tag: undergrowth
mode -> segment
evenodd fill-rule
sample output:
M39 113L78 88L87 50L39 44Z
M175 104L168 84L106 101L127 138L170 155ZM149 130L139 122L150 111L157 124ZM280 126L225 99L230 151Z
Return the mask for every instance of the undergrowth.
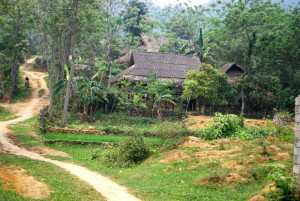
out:
M208 140L223 138L247 140L258 138L264 138L269 136L278 137L287 141L293 141L293 129L288 124L287 126L281 125L276 125L262 128L244 127L244 123L243 118L233 114L223 115L219 113L216 113L214 119L213 123L204 128L199 130L199 137Z
M129 137L124 141L120 143L120 145L116 151L112 152L105 157L107 157L107 161L114 166L126 167L131 165L133 164L137 164L141 162L150 156L150 151L149 149L144 142L143 138L141 136L135 135L130 137Z
M286 174L282 168L277 167L273 172L268 175L268 176L272 182L273 181L276 188L277 189L269 191L266 195L266 200L271 201L296 201L300 200L299 196L296 194L297 188L295 184L295 176L291 176Z

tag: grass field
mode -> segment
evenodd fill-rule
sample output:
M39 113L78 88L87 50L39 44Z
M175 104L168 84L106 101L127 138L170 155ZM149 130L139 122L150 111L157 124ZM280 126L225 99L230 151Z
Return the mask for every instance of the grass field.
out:
M223 200L247 200L261 191L264 186L271 182L266 176L277 166L284 166L286 172L291 169L292 159L277 161L271 157L267 158L260 154L261 150L258 142L250 142L250 144L242 148L243 152L241 155L228 154L234 147L225 146L227 150L221 151L217 154L219 148L214 149L206 152L207 155L212 154L216 154L209 157L196 157L200 149L183 147L175 150L171 150L164 153L154 153L150 158L139 165L135 165L128 168L113 167L106 163L103 157L114 148L75 146L50 145L50 147L70 154L73 158L68 160L81 164L99 172L103 173L129 188L144 200L154 201L167 200L214 200L218 201ZM97 150L100 154L99 158L92 160L92 154ZM179 156L178 158L174 157L174 160L170 160L171 156ZM253 155L253 160L248 160L250 155ZM180 152L182 156L189 156L186 158L180 158ZM240 171L235 168L241 168Z
M96 201L94 200L100 201L105 200L102 196L87 184L79 180L74 176L71 175L67 172L59 168L54 165L47 163L33 160L4 153L0 153L0 172L2 167L7 166L13 166L20 167L26 170L26 174L32 176L38 180L43 181L49 187L52 192L47 198L42 200L57 200L72 201L77 200ZM26 198L18 194L11 190L6 190L1 187L1 177L0 180L0 200L7 201L29 201L34 199ZM31 188L28 185L27 188ZM13 185L13 183L9 185Z
M72 141L91 142L96 142L115 143L117 144L123 141L127 138L126 136L122 136L104 135L81 135L67 134L51 133L47 133L49 134L44 134L43 137L48 140L53 140ZM150 144L160 144L160 140L157 138L153 138L145 137L144 139L145 143Z
M93 127L97 130L103 131L108 134L123 135L128 135L133 133L137 133L144 136L149 137L155 137L161 134L161 132L167 128L172 128L172 127L176 128L179 132L188 133L189 131L183 128L183 122L179 120L173 120L161 122L154 118L142 117L133 117L124 115L124 114L115 113L113 114L96 114L97 121L93 123ZM68 124L68 128L81 129L87 129L92 125L82 121L76 116L72 116Z
M107 160L110 154L117 151L118 147L108 147L92 145L87 146L73 145L47 144L48 147L68 153L73 158L51 157L57 159L77 163L108 176L117 182L129 188L131 192L144 200L155 201L165 200L170 201L177 200L181 201L190 200L210 200L214 201L225 200L244 201L259 193L266 185L272 183L267 175L275 170L277 166L281 167L288 174L292 168L292 160L293 146L291 132L287 134L273 138L246 140L239 140L221 139L209 141L200 140L196 146L182 145L174 149L162 150L158 148L151 149L152 156L140 164L134 165L127 167L122 167L112 164ZM85 141L114 142L118 143L125 139L125 136L78 135L60 134L49 134L43 134L46 139L74 140ZM32 146L44 146L42 142L38 140L31 134L34 130L33 123L37 120L34 118L11 128L16 132L16 139L21 142ZM159 138L143 138L148 143L159 143ZM155 123L149 124L155 127Z

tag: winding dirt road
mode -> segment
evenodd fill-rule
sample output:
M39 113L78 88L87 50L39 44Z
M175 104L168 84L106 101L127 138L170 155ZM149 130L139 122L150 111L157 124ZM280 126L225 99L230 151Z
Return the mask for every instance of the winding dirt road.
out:
M12 144L7 137L11 132L7 127L11 124L16 124L32 117L42 108L44 104L47 104L49 91L43 78L47 75L41 72L37 72L25 71L27 67L32 66L34 59L31 59L19 68L26 73L30 79L32 89L33 87L32 97L29 101L21 103L9 104L4 106L11 108L19 118L4 122L0 122L0 144L2 144L2 149L12 154L23 156L36 160L47 162L57 165L57 166L66 170L70 173L76 176L90 185L97 191L103 195L108 201L139 201L141 200L130 194L126 188L115 183L111 180L105 177L98 173L91 171L84 167L70 163L64 162L59 161L46 158L39 154L25 149L16 145ZM42 97L38 98L38 92L40 89L44 89L44 94Z

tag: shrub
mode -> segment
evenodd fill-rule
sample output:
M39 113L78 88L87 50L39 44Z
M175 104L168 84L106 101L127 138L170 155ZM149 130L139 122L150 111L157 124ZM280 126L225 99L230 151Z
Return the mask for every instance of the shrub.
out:
M136 135L132 135L134 136L129 137L124 141L120 144L119 149L118 157L117 160L118 160L120 165L123 166L127 166L130 164L135 164L140 162L149 157L150 153L149 149L146 146L143 140L142 136Z
M93 149L95 150L91 150L90 153L90 159L93 160L97 159L100 155L101 157L101 150L99 149Z
M285 175L283 169L279 168L277 168L267 176L273 181L277 190L268 192L266 196L267 200L278 201L292 201L299 200L299 197L296 196L296 191L297 189L295 183L295 177L293 177Z
M240 117L236 115L232 114L223 115L219 113L216 113L214 118L214 122L207 128L203 129L201 129L199 134L201 138L207 139L209 140L213 139L224 138L232 136L236 132L242 128L243 128L244 124L243 122L243 118Z
M285 140L283 141L288 141L289 138L292 143L294 139L293 130L290 126L288 126L276 125L275 127L255 128L249 127L251 128L241 128L236 131L230 138L235 139L248 140L256 138L260 138L260 139L264 138L268 136L280 137L281 138Z

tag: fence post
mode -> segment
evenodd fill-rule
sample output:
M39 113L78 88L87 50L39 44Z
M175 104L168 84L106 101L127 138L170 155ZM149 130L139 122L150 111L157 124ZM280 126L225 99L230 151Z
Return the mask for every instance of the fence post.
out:
M294 155L294 162L293 171L297 176L296 183L298 192L299 190L300 192L300 94L295 100L295 137Z

